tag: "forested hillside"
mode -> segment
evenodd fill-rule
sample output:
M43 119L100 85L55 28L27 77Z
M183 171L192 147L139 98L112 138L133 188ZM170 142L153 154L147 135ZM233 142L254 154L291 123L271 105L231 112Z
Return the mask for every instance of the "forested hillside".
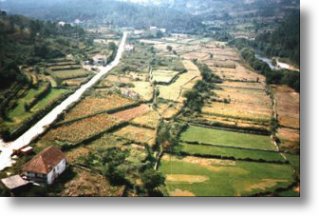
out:
M300 16L299 11L295 11L295 12L286 17L284 21L272 32L265 32L257 36L256 40L256 44L257 48L265 52L266 55L271 56L277 56L281 57L288 58L294 63L300 65Z
M0 89L8 88L12 83L17 82L23 83L27 81L24 76L20 71L19 66L25 64L30 65L34 65L38 63L43 59L48 59L61 57L70 52L70 50L76 48L72 44L71 38L81 38L84 34L83 28L82 29L68 25L61 26L56 23L48 21L44 22L45 21L32 20L22 16L8 16L5 12L1 12L0 17Z

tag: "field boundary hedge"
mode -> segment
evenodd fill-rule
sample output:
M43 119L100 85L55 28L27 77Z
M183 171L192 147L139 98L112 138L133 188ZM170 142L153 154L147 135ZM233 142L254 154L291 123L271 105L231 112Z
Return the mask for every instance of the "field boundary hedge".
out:
M269 152L276 153L281 153L279 152L274 150L260 149L248 148L232 146L228 146L217 144L211 144L205 143L194 141L186 141L180 140L181 142L191 145L205 146L218 147L234 149L242 150L255 151Z
M234 156L230 156L212 155L202 154L194 153L190 153L180 150L177 152L172 152L176 155L183 156L190 156L212 159L230 160L237 161L254 162L263 163L281 164L289 164L289 162L287 161L283 161L273 160L275 161L269 160L259 159L243 158L242 159L233 157ZM171 152L165 152L168 153L173 153Z
M24 106L24 107L26 111L30 111L36 104L50 93L52 88L51 89L51 84L49 83L45 83L45 86L43 90L36 95L34 97L31 101L25 103Z
M210 129L216 129L229 131L236 132L244 133L249 134L262 135L269 136L271 135L271 131L265 129L261 129L252 127L243 127L227 125L222 123L216 122L207 122L191 120L192 121L188 123L193 126L202 127Z

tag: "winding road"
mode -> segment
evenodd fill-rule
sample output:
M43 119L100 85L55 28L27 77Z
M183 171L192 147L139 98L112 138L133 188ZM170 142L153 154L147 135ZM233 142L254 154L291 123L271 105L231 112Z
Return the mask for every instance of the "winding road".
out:
M11 157L14 151L22 148L29 145L32 141L40 135L44 133L51 124L56 120L59 115L70 107L73 103L77 102L86 91L97 83L100 79L111 71L115 67L119 64L125 49L125 45L128 33L124 32L123 36L118 49L116 57L113 62L104 67L99 67L100 72L95 75L90 81L83 85L59 105L57 106L33 126L13 142L7 143L3 142L3 140L0 140L0 172L6 168L11 166L14 162Z

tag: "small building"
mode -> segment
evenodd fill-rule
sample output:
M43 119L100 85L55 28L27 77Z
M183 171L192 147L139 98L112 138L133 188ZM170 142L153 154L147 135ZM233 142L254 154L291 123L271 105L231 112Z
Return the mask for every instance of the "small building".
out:
M105 55L98 54L94 56L93 57L93 64L99 66L104 66L108 63L107 60L107 56Z
M3 184L5 188L11 191L15 191L29 185L30 183L24 179L20 176L19 175L15 175L10 177L2 179L1 178L1 183Z
M66 170L67 162L64 154L59 148L51 146L47 148L38 154L31 160L25 164L22 170L25 177L30 181L35 182L41 184L51 184Z
M134 45L132 44L128 44L125 46L125 50L129 52L135 51L134 50Z

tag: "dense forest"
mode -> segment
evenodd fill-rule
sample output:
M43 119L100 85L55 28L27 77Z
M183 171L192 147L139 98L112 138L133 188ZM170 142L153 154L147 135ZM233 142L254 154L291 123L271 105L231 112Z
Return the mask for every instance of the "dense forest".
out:
M62 26L50 21L46 21L32 20L22 16L16 16L8 15L4 12L0 12L0 89L8 88L12 83L17 82L23 83L27 81L24 76L20 71L19 66L25 64L34 65L40 62L44 59L63 57L74 48L73 38L82 38L85 33L83 29L69 25Z
M295 11L285 18L285 20L272 32L265 32L260 34L256 37L255 44L256 48L264 52L268 56L277 56L290 59L294 64L300 65L300 15L299 11Z
M148 28L149 26L154 25L177 32L186 32L190 33L201 26L200 20L194 18L188 13L178 10L161 6L156 7L140 5L130 3L108 0L63 0L49 1L21 0L16 0L12 1L4 2L3 6L8 12L21 14L40 19L59 21L73 22L77 19L81 21L83 24L96 23L100 24L109 23L122 27Z

